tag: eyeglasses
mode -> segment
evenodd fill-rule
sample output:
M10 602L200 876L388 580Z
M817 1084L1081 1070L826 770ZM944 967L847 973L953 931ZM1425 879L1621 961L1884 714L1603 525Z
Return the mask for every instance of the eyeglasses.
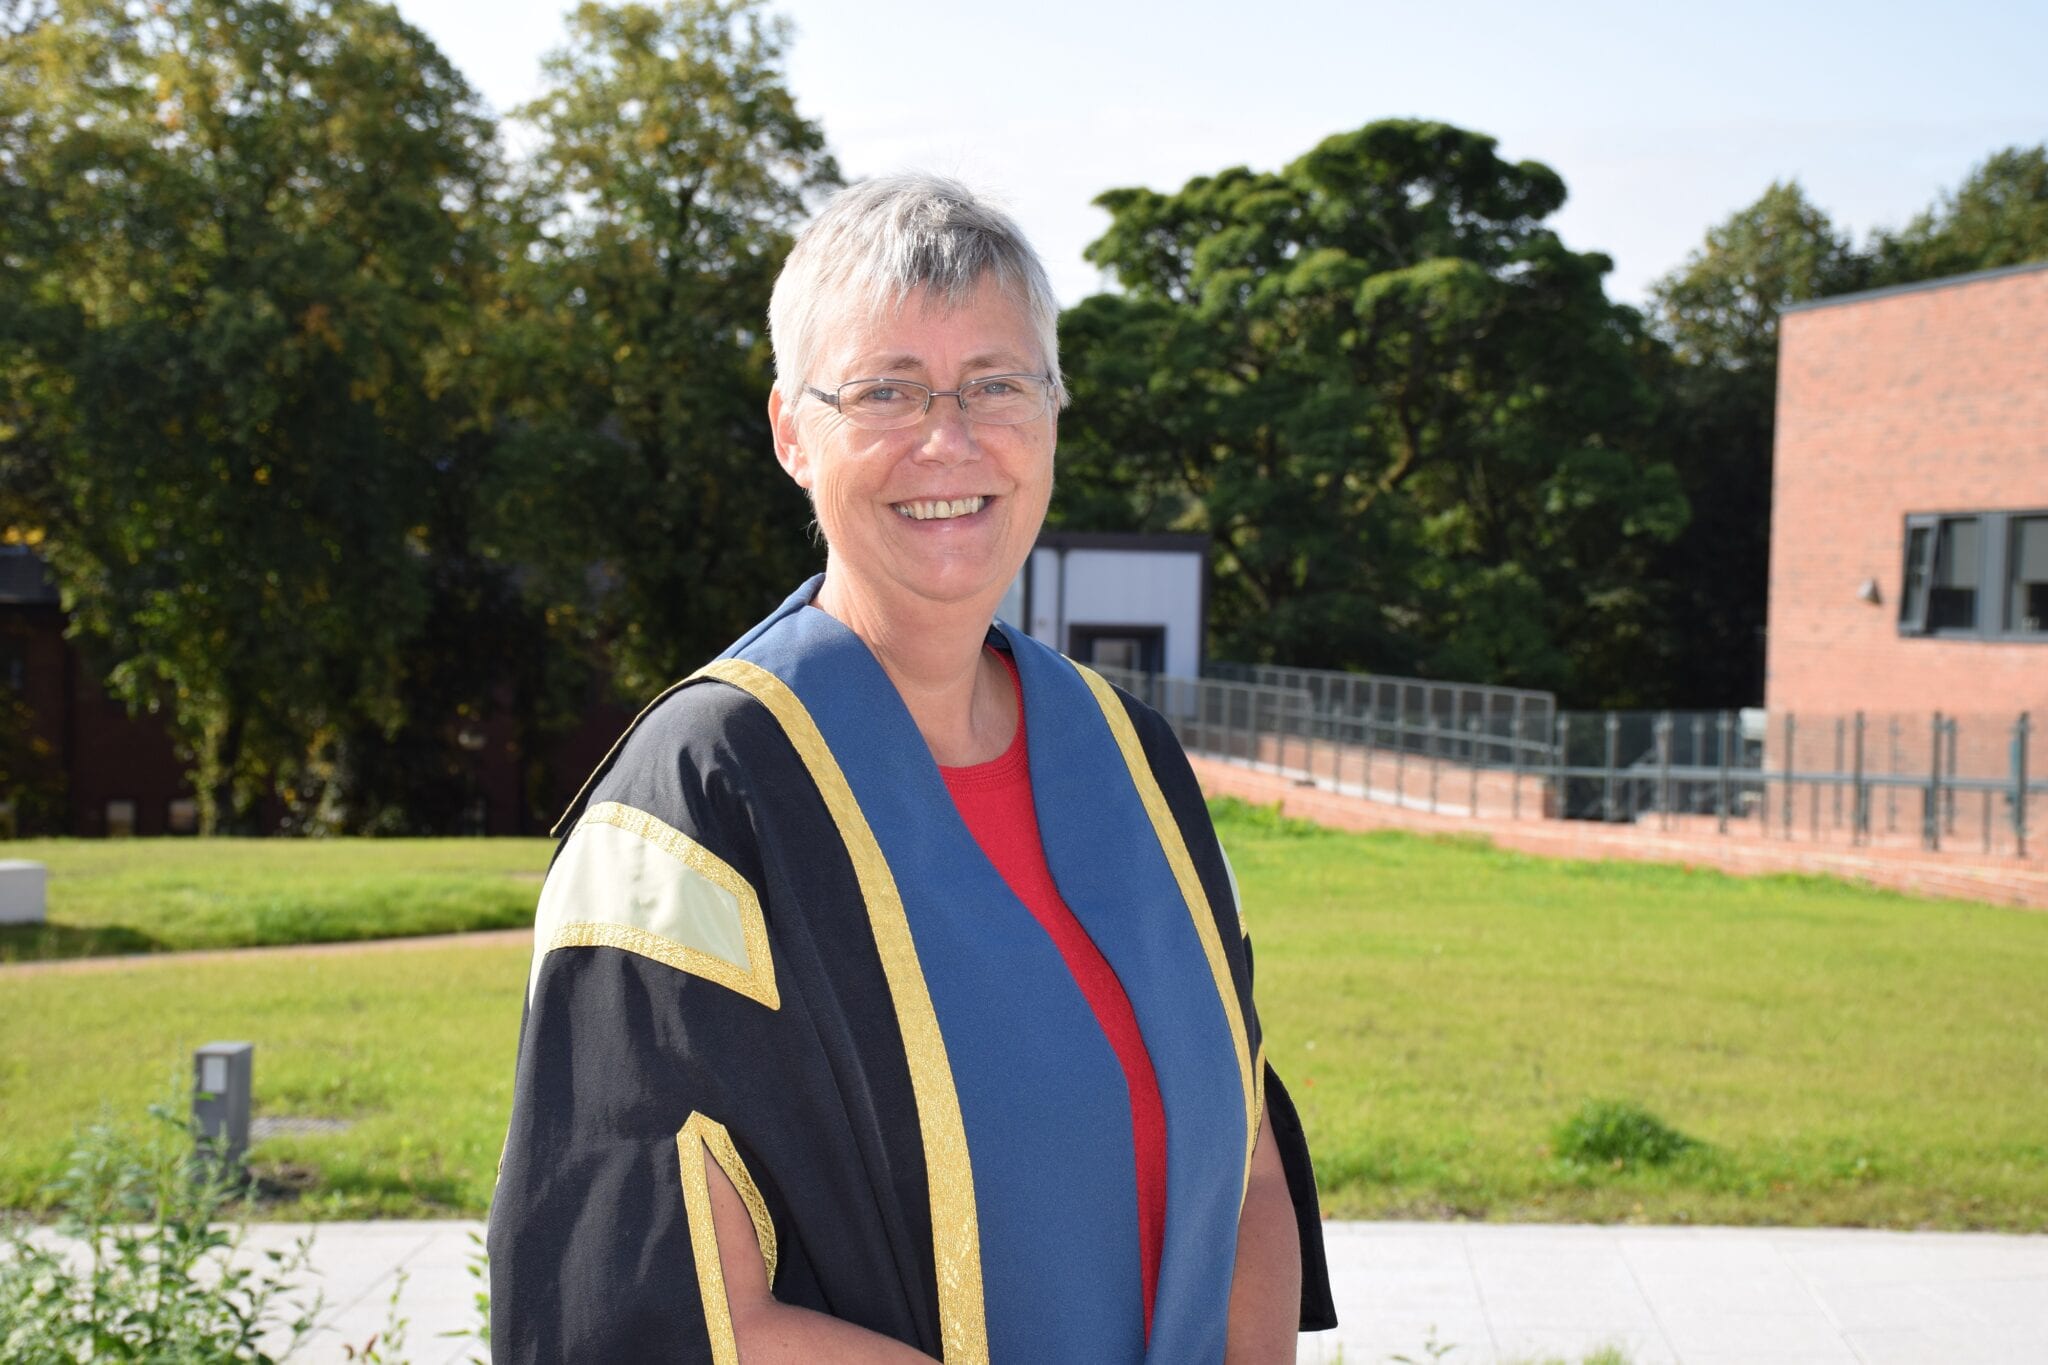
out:
M1014 425L1030 421L1046 412L1053 386L1049 375L1005 374L977 379L955 391L939 391L917 382L890 378L870 378L846 382L829 391L806 385L804 391L837 408L852 425L871 430L901 429L922 422L935 398L955 397L968 420L981 425Z

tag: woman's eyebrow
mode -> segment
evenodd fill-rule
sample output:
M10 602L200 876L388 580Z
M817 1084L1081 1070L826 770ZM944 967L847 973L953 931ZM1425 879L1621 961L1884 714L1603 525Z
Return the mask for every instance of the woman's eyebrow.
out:
M906 352L863 358L856 365L863 375L884 376L894 373L905 373L924 369L924 362L920 357Z
M863 358L856 363L863 377L906 377L911 374L927 372L928 368L922 357L911 353L892 353ZM964 371L1004 370L1010 372L1027 372L1031 367L1020 353L1004 350L995 350L970 356L961 364Z

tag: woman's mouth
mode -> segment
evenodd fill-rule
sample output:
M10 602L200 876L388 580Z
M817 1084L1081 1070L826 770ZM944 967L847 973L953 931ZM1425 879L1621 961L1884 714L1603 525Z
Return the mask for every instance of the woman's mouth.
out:
M892 504L900 516L915 521L947 520L971 515L982 510L989 500L986 496L976 496L962 498L917 500Z

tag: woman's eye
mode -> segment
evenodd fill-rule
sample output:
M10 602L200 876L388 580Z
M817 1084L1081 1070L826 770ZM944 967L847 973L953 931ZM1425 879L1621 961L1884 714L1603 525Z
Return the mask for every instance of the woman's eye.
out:
M858 406L872 408L883 408L900 405L913 400L905 389L892 385L874 385L857 391L853 396L853 402Z

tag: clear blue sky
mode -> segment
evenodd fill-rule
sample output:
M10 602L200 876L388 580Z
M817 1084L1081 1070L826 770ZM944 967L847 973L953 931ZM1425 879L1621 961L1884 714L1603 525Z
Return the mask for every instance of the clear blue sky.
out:
M773 7L796 24L787 71L802 112L819 121L849 177L913 167L956 173L1004 198L1045 257L1064 302L1102 287L1079 252L1108 222L1090 201L1106 188L1140 184L1163 190L1231 165L1276 169L1331 133L1390 116L1435 117L1496 136L1505 156L1549 163L1571 190L1556 225L1571 246L1612 256L1611 296L1639 303L1647 283L1679 264L1712 224L1755 199L1773 179L1797 178L1837 223L1858 233L1901 224L1998 147L2048 141L2048 4L2038 0L1961 0L1951 5L1732 0L1718 5L1474 0L1458 5L1325 0L1184 0L1179 4L1057 0L1014 6L938 6L901 0L785 0ZM560 0L396 0L501 112L537 93L539 56L563 34Z

